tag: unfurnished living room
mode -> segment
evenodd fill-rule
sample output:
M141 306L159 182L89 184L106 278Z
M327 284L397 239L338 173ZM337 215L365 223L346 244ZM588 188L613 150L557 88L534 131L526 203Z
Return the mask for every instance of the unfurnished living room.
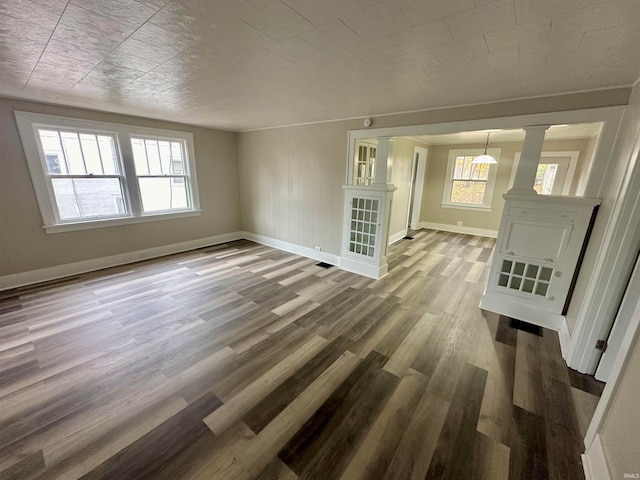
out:
M640 5L634 0L4 0L0 5L0 479L431 479L640 479L640 55Z

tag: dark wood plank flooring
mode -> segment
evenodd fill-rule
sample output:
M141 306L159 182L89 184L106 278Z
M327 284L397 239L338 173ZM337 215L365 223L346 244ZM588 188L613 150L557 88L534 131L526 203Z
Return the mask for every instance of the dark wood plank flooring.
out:
M602 386L565 368L555 332L526 328L503 317L481 312L477 307L487 278L494 241L486 238L423 230L389 248L390 273L378 282L334 268L320 268L314 261L246 241L242 241L0 293L0 479L344 479L583 479L579 455L583 450L582 439Z

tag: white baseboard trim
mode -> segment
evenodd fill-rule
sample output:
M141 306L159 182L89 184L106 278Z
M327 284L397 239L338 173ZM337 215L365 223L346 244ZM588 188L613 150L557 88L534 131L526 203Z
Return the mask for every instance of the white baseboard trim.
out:
M610 473L607 465L606 458L602 444L600 435L596 435L593 441L585 453L581 455L585 476L586 480L610 480Z
M420 222L420 227L435 230L472 235L487 237L492 238L497 238L498 234L497 230L484 229L472 227L454 225L429 222Z
M97 270L182 252L237 240L244 238L242 232L233 232L231 233L214 236L173 244L98 258L51 267L8 275L0 276L0 291L32 284L44 282Z
M566 324L565 316L538 309L533 306L523 309L522 303L514 301L508 298L497 297L493 295L485 293L482 298L480 308L486 310L530 323L539 326L560 332L564 329L567 329Z
M407 231L405 230L389 236L389 240L388 244L390 245L402 239L407 235Z
M342 257L340 264L340 268L344 270L374 279L380 279L388 273L388 265L386 261L382 262L382 266L380 266Z
M241 232L242 238L253 241L257 243L275 248L292 253L316 260L338 266L340 266L340 256L325 252L317 251L311 248L295 244L250 232Z
M561 328L558 333L559 333L559 337L562 356L566 361L568 356L571 343L571 337L566 320L566 317L564 322L562 322Z

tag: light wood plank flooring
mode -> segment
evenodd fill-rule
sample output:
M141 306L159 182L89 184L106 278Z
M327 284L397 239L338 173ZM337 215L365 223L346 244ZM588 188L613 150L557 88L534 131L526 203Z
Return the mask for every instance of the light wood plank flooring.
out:
M323 269L312 260L242 241L8 292L0 296L0 478L5 479L344 479L583 479L579 455L583 450L582 437L603 385L568 370L561 357L557 335L490 314L483 316L477 307L488 272L493 244L491 239L424 230L390 248L390 274L378 282L333 268Z

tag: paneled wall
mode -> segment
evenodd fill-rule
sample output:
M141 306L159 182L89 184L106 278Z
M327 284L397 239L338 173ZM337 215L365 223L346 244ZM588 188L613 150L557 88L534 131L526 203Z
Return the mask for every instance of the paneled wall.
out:
M194 240L241 230L236 145L236 133L113 114L0 98L0 219L0 276L7 275ZM53 234L45 233L14 115L14 110L41 113L85 119L191 132L194 138L197 174L202 212L201 216Z

